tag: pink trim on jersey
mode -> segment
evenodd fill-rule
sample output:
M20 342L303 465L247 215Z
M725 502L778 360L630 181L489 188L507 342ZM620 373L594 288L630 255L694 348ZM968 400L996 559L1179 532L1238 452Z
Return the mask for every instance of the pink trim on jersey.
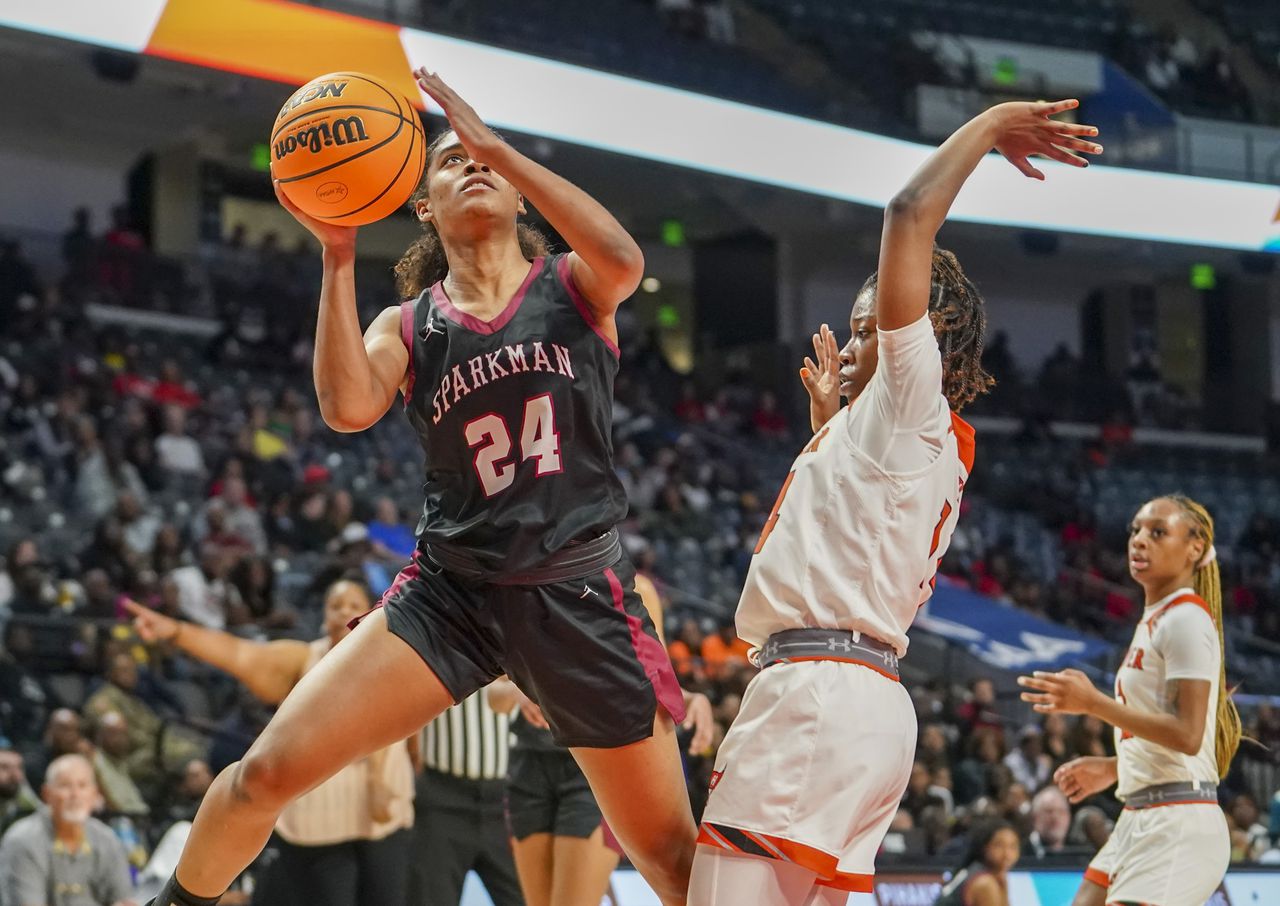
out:
M504 309L490 321L482 320L457 308L449 298L443 286L443 281L437 283L431 287L431 292L436 305L445 316L459 325L480 335L491 335L502 329L514 317L524 298L530 285L542 270L545 259L538 256L532 261L527 275Z
M686 716L684 699L665 648L659 640L645 632L638 617L627 612L624 606L624 591L621 583L612 568L604 570L604 574L609 582L615 608L624 615L630 630L633 649L653 687L657 700L677 724L683 722Z
M574 281L568 255L564 255L557 262L556 267L557 275L583 319L605 343L615 357L620 358L620 350L616 342L603 331L594 313L576 285Z
M408 375L403 396L403 405L407 408L410 402L415 381L415 371L413 333L413 329L415 309L414 300L405 300L401 305L401 338L409 354L408 369Z
M348 629L354 630L362 621L379 609L383 608L386 602L407 582L417 578L420 570L415 556L407 566L398 573L392 584L384 593L379 600L372 608L349 621Z

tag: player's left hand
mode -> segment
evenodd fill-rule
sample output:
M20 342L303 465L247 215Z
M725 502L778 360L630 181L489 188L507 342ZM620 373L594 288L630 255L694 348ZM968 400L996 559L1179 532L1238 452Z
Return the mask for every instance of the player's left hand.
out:
M431 72L424 66L413 71L420 88L439 105L456 135L471 159L480 164L491 164L494 151L503 145L502 141L481 119L474 109L453 90L438 74Z
M713 740L715 723L711 703L705 694L684 692L686 712L686 719L681 725L683 729L693 729L693 734L688 749L690 755L700 755L706 752Z
M1097 127L1054 120L1052 116L1080 106L1078 100L1069 99L1055 102L1007 102L989 109L985 115L990 116L995 132L994 146L1014 167L1030 178L1044 180L1045 174L1029 162L1028 156L1038 155L1077 167L1089 166L1082 154L1102 154L1102 146L1092 139L1098 135Z
M1021 693L1021 700L1032 704L1035 711L1043 713L1079 714L1092 713L1095 703L1101 695L1085 674L1075 668L1056 672L1036 671L1030 676L1023 675L1018 678L1019 685L1038 691Z

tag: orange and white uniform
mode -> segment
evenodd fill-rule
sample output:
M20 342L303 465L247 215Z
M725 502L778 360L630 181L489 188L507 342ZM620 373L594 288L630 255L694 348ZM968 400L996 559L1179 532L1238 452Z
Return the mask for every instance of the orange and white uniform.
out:
M1217 630L1206 602L1186 587L1145 608L1116 680L1116 699L1135 709L1156 713L1168 713L1168 683L1180 679L1207 680L1210 684L1204 732L1198 752L1189 756L1117 729L1115 733L1118 774L1117 797L1124 801L1145 788L1191 781L1213 786L1219 782L1216 757L1216 711L1219 692L1221 653ZM1108 842L1091 863L1085 877L1108 888L1107 902L1157 903L1161 906L1202 906L1216 890L1229 864L1230 839L1223 811L1215 802L1171 802L1137 809L1126 806Z
M902 657L908 648L907 629L931 593L936 567L952 536L973 457L973 430L951 412L942 391L941 354L928 316L912 324L878 334L879 365L863 392L822 427L797 457L758 544L737 611L737 634L756 648L781 629L843 629L887 643ZM874 857L906 787L917 738L910 696L896 679L862 665L824 659L773 665L757 674L747 690L738 716L719 751L699 843L795 862L818 873L820 884L853 891L871 891Z

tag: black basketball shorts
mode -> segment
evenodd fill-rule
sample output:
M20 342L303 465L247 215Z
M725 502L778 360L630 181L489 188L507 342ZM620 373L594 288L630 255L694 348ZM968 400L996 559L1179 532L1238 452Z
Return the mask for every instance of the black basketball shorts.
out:
M579 838L589 838L601 825L603 817L585 777L570 753L562 749L529 749L517 747L511 748L506 793L507 819L511 836L518 840L540 833Z
M549 585L505 586L469 582L439 568L418 552L381 600L389 630L413 647L457 702L506 673L540 707L559 746L614 748L651 737L657 706L662 705L678 724L684 717L683 696L666 652L634 586L635 569L625 555L610 568L579 578Z

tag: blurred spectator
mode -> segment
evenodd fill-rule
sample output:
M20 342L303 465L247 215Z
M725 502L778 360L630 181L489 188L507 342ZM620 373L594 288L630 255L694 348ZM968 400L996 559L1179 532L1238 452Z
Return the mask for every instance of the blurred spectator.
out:
M96 243L92 235L90 208L82 206L74 209L72 225L62 236L61 245L62 258L66 267L65 282L71 286L82 286L91 280L94 261Z
M1044 752L1042 729L1036 725L1026 725L1019 734L1017 747L1005 757L1004 763L1009 769L1015 781L1032 791L1037 790L1049 782L1052 774L1053 766L1050 756Z
M16 614L46 614L57 599L57 591L50 579L47 568L35 541L30 538L23 538L13 544L6 555L4 581L0 582L0 604L7 605L8 610Z
M1003 732L1003 720L1000 715L994 708L996 696L994 683L989 678L979 677L971 681L968 700L962 703L956 710L956 715L967 735L971 736L983 728L989 728Z
M779 411L778 400L775 394L770 391L765 391L761 394L755 410L752 415L752 423L756 433L765 438L777 440L784 438L788 435L788 425L785 416Z
M1056 786L1050 785L1041 789L1032 799L1030 812L1032 828L1027 840L1027 847L1036 858L1043 858L1047 855L1061 852L1066 848L1068 834L1071 828L1071 811L1067 798Z
M176 585L179 611L184 617L209 628L222 629L226 627L229 618L240 604L239 594L234 585L227 581L231 557L224 548L214 542L201 545L199 564L179 567L168 574L168 578Z
M133 816L145 816L150 812L141 792L130 775L128 760L131 753L131 745L128 724L120 712L110 711L101 715L97 722L96 743L93 759L96 782L103 795L106 808L109 812Z
M750 668L748 656L751 647L738 637L733 625L723 625L714 633L708 634L702 643L701 654L706 672L709 677L722 680L728 678L733 672Z
M0 899L14 906L53 904L57 906L134 906L129 867L124 849L110 828L90 815L101 801L89 761L79 754L58 757L47 769L42 795L47 808L13 823L0 842Z
M25 774L22 754L9 746L6 741L0 741L0 838L18 820L31 814L39 808L40 800L28 784Z
M181 405L171 404L164 408L164 432L154 441L159 466L168 472L178 476L199 479L205 474L206 468L200 445L188 432L186 421L186 411Z
M382 496L376 502L375 518L367 524L369 539L383 550L374 550L381 557L395 561L407 561L413 554L416 548L416 539L413 532L403 522L395 502L390 497Z
M129 774L141 788L157 788L164 773L202 754L198 745L167 723L138 693L139 677L137 664L130 654L118 653L111 657L106 668L106 683L89 697L82 709L85 717L95 729L109 713L115 712L123 717L127 746L111 756L128 764Z
M104 516L115 507L118 495L126 491L132 493L139 502L148 500L147 491L135 468L124 456L123 440L112 435L100 442L95 424L89 418L81 420L78 440L81 447L81 456L76 479L76 497L81 506L95 517Z

